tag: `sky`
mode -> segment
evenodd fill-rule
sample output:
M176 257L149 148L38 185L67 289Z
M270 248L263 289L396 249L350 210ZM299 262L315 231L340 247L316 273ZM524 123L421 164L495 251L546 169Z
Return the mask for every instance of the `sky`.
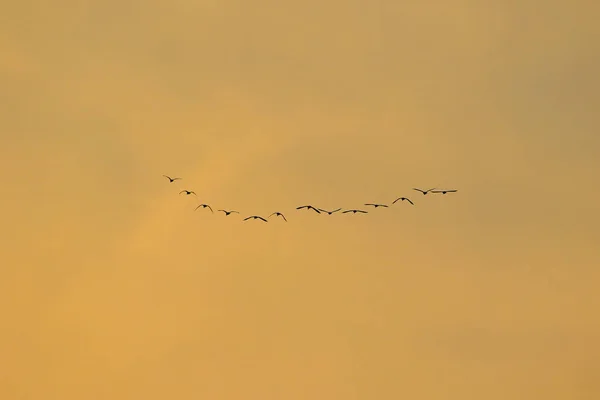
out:
M599 243L600 238L599 131L600 6L588 1L516 1L430 0L424 1L290 0L36 1L6 3L0 16L0 149L2 222L0 252L0 399L219 399L226 400L499 399L592 400L600 397ZM365 208L368 202L388 203L403 195L413 200L359 214L322 215L294 208L308 203L324 209ZM241 221L246 215L267 215L280 210L289 220ZM227 216L194 207L200 202L242 213ZM457 193L421 195L413 188L456 188ZM198 197L178 195L182 189L194 190ZM170 184L162 174L184 178Z

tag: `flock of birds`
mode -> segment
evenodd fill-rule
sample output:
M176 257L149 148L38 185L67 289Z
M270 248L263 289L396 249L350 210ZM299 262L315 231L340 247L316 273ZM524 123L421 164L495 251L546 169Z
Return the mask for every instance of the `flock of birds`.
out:
M343 213L361 213L365 214L369 212L367 211L359 209L348 209L344 211L340 208L330 211L315 207L311 205L304 205L295 208L299 210L305 209L312 210L318 214L325 213L329 215L340 211ZM444 194L457 192L457 189L443 189L433 188L425 190L417 188L412 189L426 195L429 193L435 193ZM248 216L242 220L245 221L252 219L256 220L257 219L266 222L273 216L280 217L287 222L287 219L282 212L273 212L273 213L266 218L256 215ZM392 205L399 201L403 202L406 201L412 205L414 205L413 201L406 197L399 197L392 202ZM385 204L373 203L364 203L365 206L370 206L375 208L382 207L386 208L390 206ZM207 208L214 214L214 210L210 205L202 203L197 206L194 211L200 208L206 209ZM241 214L235 210L229 210L219 209L218 212L223 212L226 217L233 213ZM197 196L197 194L193 191L185 189L178 193L180 194ZM169 183L173 183L177 180L181 180L183 178L162 175L169 180Z

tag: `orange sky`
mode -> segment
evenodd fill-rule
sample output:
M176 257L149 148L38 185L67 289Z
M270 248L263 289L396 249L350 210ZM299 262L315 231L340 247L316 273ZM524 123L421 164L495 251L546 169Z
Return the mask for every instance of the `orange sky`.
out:
M0 204L3 208L0 290L0 399L16 399L160 399L285 400L305 399L584 400L600 398L599 293L600 186L596 182L600 170L598 6L586 0L478 2L458 0L416 2L380 1L119 1L7 2L1 17L0 165L4 172ZM306 203L329 209L359 207L366 202L390 202L401 195L414 199L414 208L405 203L359 215L318 215L293 209ZM197 200L177 194L184 188L197 191L201 202L243 213L227 217L194 208ZM289 220L239 222L249 214L266 215L281 210ZM422 196L411 187L459 188L457 194ZM182 176L171 186L161 174Z

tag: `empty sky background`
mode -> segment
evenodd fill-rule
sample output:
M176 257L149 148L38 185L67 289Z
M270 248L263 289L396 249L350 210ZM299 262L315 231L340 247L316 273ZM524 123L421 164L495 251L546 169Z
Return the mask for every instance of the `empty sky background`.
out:
M471 0L403 1L309 0L34 1L5 3L0 14L0 149L2 221L0 259L0 399L146 399L298 400L303 399L515 399L595 399L600 397L600 293L600 191L599 6L590 1L475 1ZM416 206L403 203L365 215L318 215L293 209L308 202L322 208L355 207L365 202L390 202L398 196L410 196ZM248 215L283 211L290 220L265 223L193 210L196 200L177 194L183 188L195 190L201 201ZM437 186L460 189L455 195L423 196L410 188ZM179 175L185 179L170 185L161 174Z

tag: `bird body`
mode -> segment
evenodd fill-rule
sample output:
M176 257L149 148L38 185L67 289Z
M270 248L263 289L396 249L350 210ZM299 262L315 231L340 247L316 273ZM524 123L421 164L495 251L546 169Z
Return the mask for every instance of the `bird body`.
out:
M429 192L434 190L435 189L437 188L432 188L427 190L423 190L416 188L414 188L412 189L420 192L424 195L425 195Z
M179 180L183 179L178 177L172 178L170 176L164 175L162 176L165 177L169 180L169 183L171 183L175 181L175 180Z
M258 216L250 216L246 218L242 221L245 221L251 219L259 219L265 222L269 222L267 220L262 217Z
M182 190L179 194L185 193L187 195L193 194L197 196L195 192L193 191L186 190Z
M323 209L318 209L319 211L327 213L329 215L330 215L341 210L341 208L339 208L337 209L332 211L328 211Z
M432 193L443 193L441 194L452 193L457 192L457 190L433 190Z
M409 199L405 197L399 197L401 198L397 198L392 204L395 204L398 200L403 201L407 201L412 205L414 205L414 203Z
M365 203L364 205L368 206L372 206L376 208L381 207L385 207L387 208L388 206L383 204L369 203Z
M211 205L205 204L201 204L199 205L194 209L196 210L201 207L204 208L209 208L212 213L214 213L213 209L209 206Z
M320 214L321 212L316 208L310 205L306 205L298 207L295 209L299 210L305 208L308 210L309 209L311 209Z
M274 215L277 216L281 216L287 223L287 220L285 216L280 212L276 212L272 213L269 217L269 218Z
M229 211L220 209L221 210L217 210L223 212L224 212L226 217L232 213L238 213L239 215L239 212L234 210Z

